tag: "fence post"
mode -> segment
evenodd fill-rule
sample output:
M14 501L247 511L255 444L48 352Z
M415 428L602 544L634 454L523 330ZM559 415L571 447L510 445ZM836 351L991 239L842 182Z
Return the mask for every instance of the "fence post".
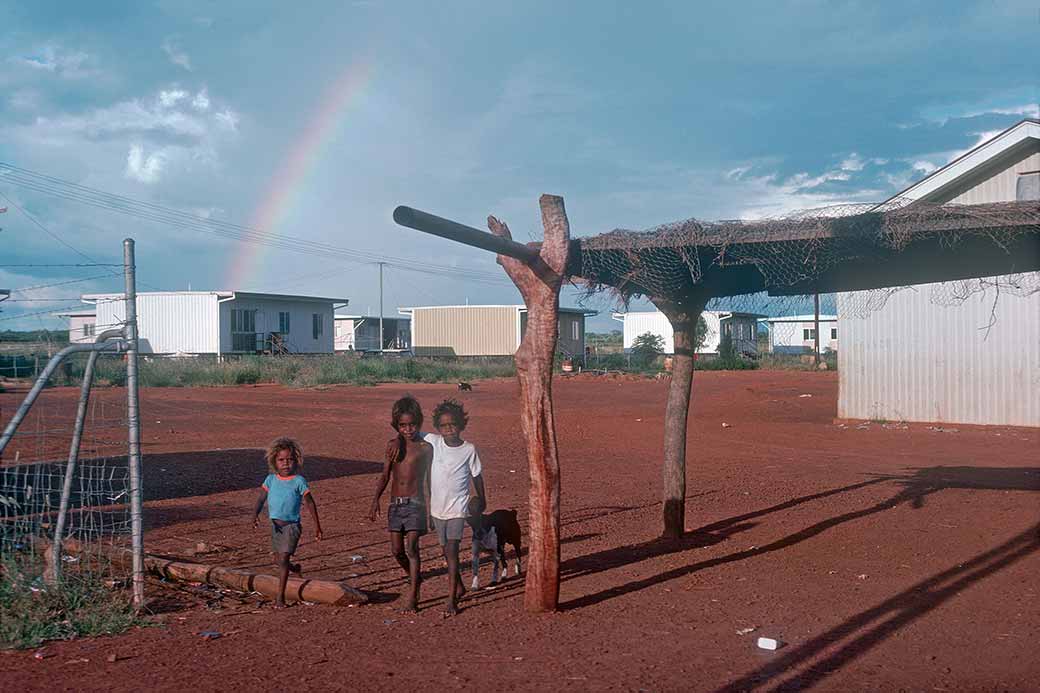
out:
M144 605L144 568L141 461L140 444L140 421L138 391L138 327L137 320L134 239L124 239L125 321L123 331L127 344L127 378L128 458L130 485L130 505L132 538L133 602L138 609Z

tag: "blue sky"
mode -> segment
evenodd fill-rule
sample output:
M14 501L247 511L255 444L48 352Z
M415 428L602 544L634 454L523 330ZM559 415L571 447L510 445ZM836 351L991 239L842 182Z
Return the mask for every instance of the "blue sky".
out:
M1036 2L905 2L603 3L599 2L293 3L229 2L73 3L0 1L0 161L99 189L229 222L248 224L299 147L329 88L345 70L360 70L367 77L319 145L277 225L264 230L382 256L413 259L459 269L452 277L387 268L386 313L405 304L516 302L519 296L507 281L477 281L499 270L489 255L397 227L389 215L403 203L482 228L488 213L505 219L521 241L540 238L537 195L548 192L564 195L575 235L650 226L692 216L708 219L760 216L835 203L882 200L993 133L1037 112L1040 72L1034 59L1040 14ZM376 267L286 250L266 250L240 286L227 286L230 267L255 251L241 242L128 217L13 185L0 170L0 191L65 243L55 240L0 197L0 264L83 263L82 255L111 262L126 235L138 240L139 278L147 289L253 289L349 297L357 312L377 309ZM105 278L17 292L3 307L0 329L61 326L61 320L44 314L83 292L119 289L119 279ZM97 276L98 268L0 267L0 287L17 289ZM592 300L589 307L603 311L593 327L611 328L609 300ZM562 301L575 305L579 293L569 289Z

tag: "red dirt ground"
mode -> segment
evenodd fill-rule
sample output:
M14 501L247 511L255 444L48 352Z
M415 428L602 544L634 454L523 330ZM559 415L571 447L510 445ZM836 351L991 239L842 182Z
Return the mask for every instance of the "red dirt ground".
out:
M1037 690L1040 685L1040 511L1040 431L1032 429L835 424L837 381L835 373L757 372L697 372L689 451L687 540L679 545L657 542L664 382L582 378L555 381L555 396L563 469L563 548L561 612L529 616L522 609L522 582L516 579L467 599L458 618L441 618L447 579L434 537L422 540L425 580L420 614L402 617L393 602L350 608L301 605L281 612L254 603L187 607L160 615L162 625L114 637L50 644L56 656L38 661L27 651L0 653L0 690L362 689L599 690ZM481 450L492 508L516 507L526 528L526 463L517 421L518 389L513 381L491 381L462 394L443 384L293 390L276 386L143 390L148 550L183 555L200 540L218 549L202 560L239 566L264 566L269 560L267 530L252 530L250 508L265 470L256 448L280 433L300 438L327 537L321 544L305 539L298 554L311 577L346 578L359 587L399 596L405 582L389 556L384 526L364 521L394 398L410 389L429 410L441 397L462 395L473 416L467 435ZM67 388L45 392L47 411L72 415L76 392ZM757 636L780 637L787 645L774 653L755 648ZM6 417L21 394L0 395ZM223 631L219 640L203 640L199 631ZM115 402L121 390L97 395Z

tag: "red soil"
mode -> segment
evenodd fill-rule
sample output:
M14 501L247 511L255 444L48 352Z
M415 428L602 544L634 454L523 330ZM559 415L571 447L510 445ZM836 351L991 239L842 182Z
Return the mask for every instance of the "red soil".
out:
M0 690L195 690L324 688L378 690L726 690L815 688L819 690L1038 690L1040 626L1040 431L1033 429L834 424L837 384L835 373L761 372L697 372L690 440L686 542L658 543L661 441L666 382L579 378L554 383L562 464L563 559L560 614L528 615L522 609L521 580L467 598L458 618L442 619L446 580L435 537L422 540L425 580L420 614L402 617L393 601L355 608L301 606L278 612L254 602L185 607L158 616L163 625L112 637L50 644L54 657L36 661L30 652L0 653ZM441 397L461 395L473 416L467 435L481 450L492 508L517 507L526 530L526 463L517 421L518 392L514 381L478 382L470 394L440 384L291 390L276 386L143 390L148 550L183 555L200 540L217 549L201 560L236 566L265 566L269 561L267 531L251 529L251 506L265 470L256 449L279 433L300 438L327 539L315 544L307 527L298 556L310 576L339 579L395 597L404 589L403 575L389 555L384 526L364 521L394 398L409 389L430 409ZM66 388L44 393L47 415L72 416L76 392ZM787 645L774 653L755 648L757 636L779 637ZM6 418L21 394L0 395ZM122 393L112 389L97 396L113 403ZM199 631L223 631L221 639L204 640Z

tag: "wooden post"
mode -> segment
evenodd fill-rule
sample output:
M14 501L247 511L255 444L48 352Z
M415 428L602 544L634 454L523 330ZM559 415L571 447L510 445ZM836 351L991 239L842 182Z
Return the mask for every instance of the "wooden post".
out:
M554 355L558 334L559 292L565 276L570 242L568 221L562 196L541 195L540 205L545 238L537 257L524 261L499 254L498 260L523 296L528 312L527 329L514 358L521 390L521 424L526 439L530 478L530 549L525 587L525 608L532 612L553 612L558 608L560 547L559 499L560 486L559 465L551 389ZM512 239L507 225L494 217L488 217L488 227L495 235L505 239Z
M688 419L693 373L693 360L696 349L696 327L707 300L706 296L692 295L680 303L658 298L651 299L670 321L674 334L674 354L664 426L664 444L662 474L663 524L662 537L670 539L680 539L685 531L686 463L686 446Z

